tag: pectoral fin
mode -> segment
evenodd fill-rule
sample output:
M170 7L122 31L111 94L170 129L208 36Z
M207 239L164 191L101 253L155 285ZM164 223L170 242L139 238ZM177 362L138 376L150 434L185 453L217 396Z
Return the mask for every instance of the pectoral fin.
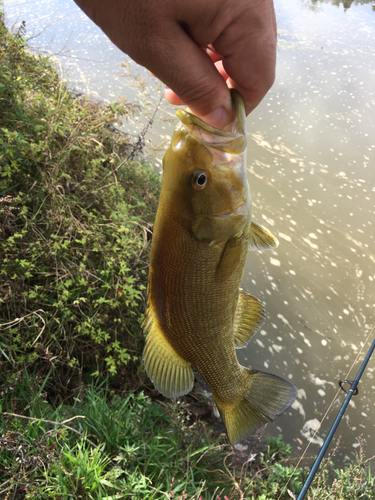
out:
M256 251L272 249L277 248L279 244L277 238L272 235L270 231L263 226L259 224L252 220L251 227L251 232L249 244L249 251Z
M265 317L265 312L263 306L259 300L248 293L240 292L239 295L234 323L234 342L236 348L240 348L245 347L254 333L256 332L263 322Z
M243 241L242 238L238 238L234 237L227 241L226 245L221 256L216 272L216 279L219 281L224 281L228 279L233 273L236 270L242 259L242 255L244 251ZM246 253L248 251L245 249Z
M252 434L259 428L269 422L271 422L288 409L294 401L297 395L297 391L294 385L275 375L274 375L244 368L244 381L243 396L237 403L230 406L222 404L218 398L213 394L216 404L224 422L229 440L233 444L244 439Z
M146 339L146 343L143 354L143 362L148 375L157 390L166 397L173 398L179 397L191 391L194 384L194 377L191 364L187 362L178 355L168 341L154 319L150 306L146 311L146 315L143 324L144 329L149 332Z

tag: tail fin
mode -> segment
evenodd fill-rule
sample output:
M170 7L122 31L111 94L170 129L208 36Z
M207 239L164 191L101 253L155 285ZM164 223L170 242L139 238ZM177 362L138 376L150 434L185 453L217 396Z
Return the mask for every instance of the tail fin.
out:
M275 375L244 368L246 381L242 399L236 404L229 408L214 398L224 423L229 440L233 444L242 440L251 435L259 428L269 422L273 421L290 407L296 398L297 392L295 386L283 379Z

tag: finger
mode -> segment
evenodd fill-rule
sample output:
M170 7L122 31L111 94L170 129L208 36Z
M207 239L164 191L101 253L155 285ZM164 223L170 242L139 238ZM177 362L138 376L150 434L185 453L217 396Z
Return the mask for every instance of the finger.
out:
M177 95L174 91L167 86L166 85L164 92L164 94L168 102L173 105L183 105L185 104ZM218 62L215 63L216 68L222 77L225 81L228 80L229 77L224 68L221 59L218 59Z
M214 63L215 63L221 60L222 58L214 49L211 44L208 46L203 48L203 49Z
M223 65L223 64L222 60L220 60L214 64L217 70L225 81L226 81L230 78Z
M271 87L275 78L276 54L276 23L272 0L263 0L262 7L262 19L257 18L258 22L254 24L254 13L247 14L239 18L226 29L214 44L216 51L223 55L222 64L229 77L228 85L237 88L244 98L247 115L251 112L259 103Z
M223 128L232 120L232 108L230 94L226 82L207 53L192 40L179 25L172 25L169 34L173 41L173 45L166 43L164 36L163 47L155 47L155 38L153 47L156 48L148 56L148 61L141 60L140 63L146 66L169 87L165 93L167 100L173 104L179 104L183 103L188 106L193 113L214 127ZM163 61L158 61L163 56ZM169 61L167 66L164 61Z
M184 105L183 101L179 98L175 92L167 86L166 85L164 92L165 97L170 104L175 105Z

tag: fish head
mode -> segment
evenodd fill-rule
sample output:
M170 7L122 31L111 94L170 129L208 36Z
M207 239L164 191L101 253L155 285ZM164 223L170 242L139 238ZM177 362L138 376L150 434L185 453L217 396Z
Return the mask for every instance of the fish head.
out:
M163 182L167 191L174 194L175 200L182 204L184 222L188 224L195 238L210 244L228 241L231 237L240 236L251 214L251 197L246 172L246 153L245 112L243 100L237 91L231 90L235 116L234 121L224 130L215 129L188 112L180 110L176 113L180 119L173 136L171 145L164 158L163 169Z

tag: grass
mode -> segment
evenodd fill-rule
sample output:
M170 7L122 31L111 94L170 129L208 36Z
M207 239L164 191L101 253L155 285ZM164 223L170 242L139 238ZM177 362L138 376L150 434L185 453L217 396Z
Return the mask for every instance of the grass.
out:
M108 381L88 386L72 404L57 406L48 401L47 380L37 384L35 378L25 372L25 376L14 385L2 391L0 429L0 497L7 499L73 499L96 500L123 499L147 500L151 499L208 500L269 500L297 498L308 471L302 467L295 470L290 447L280 436L268 439L264 445L251 450L249 455L237 452L223 440L213 436L210 424L192 420L182 403L172 402L166 404L153 401L142 392L120 394L109 388ZM307 496L308 500L324 500L328 497L341 500L363 499L368 500L374 498L375 480L371 474L370 462L375 457L365 458L365 441L360 440L357 459L343 469L334 469L330 456L324 463Z
M182 401L156 401L147 396L147 382L140 360L144 339L140 326L145 304L150 241L160 185L159 175L142 158L142 135L135 143L117 128L118 123L141 108L119 101L106 105L72 94L45 57L27 53L23 24L17 33L8 33L0 9L0 388L0 498L7 500L40 499L73 500L150 499L207 500L263 500L296 498L306 475L304 468L294 469L290 446L280 436L260 445L255 437L249 455L234 450L223 436L214 435L211 423L202 422L189 412ZM328 460L309 492L310 500L362 498L366 500L374 497L374 480L371 474L370 458L365 458L365 444L361 440L358 459L342 470L334 470Z
M30 392L30 379L25 378L4 397L2 403L1 446L3 450L0 465L0 483L3 488L2 493L11 492L15 498L83 498L87 499L122 498L146 499L186 495L190 498L198 498L197 492L204 498L211 498L210 494L223 488L220 473L214 472L224 446L215 444L206 428L202 425L199 433L193 428L181 424L178 410L171 405L166 409L160 404L156 404L141 392L128 394L124 397L111 393L106 384L99 387L90 386L81 400L76 400L73 405L60 405L55 408L44 399L43 390L35 394ZM207 476L211 482L207 486Z

